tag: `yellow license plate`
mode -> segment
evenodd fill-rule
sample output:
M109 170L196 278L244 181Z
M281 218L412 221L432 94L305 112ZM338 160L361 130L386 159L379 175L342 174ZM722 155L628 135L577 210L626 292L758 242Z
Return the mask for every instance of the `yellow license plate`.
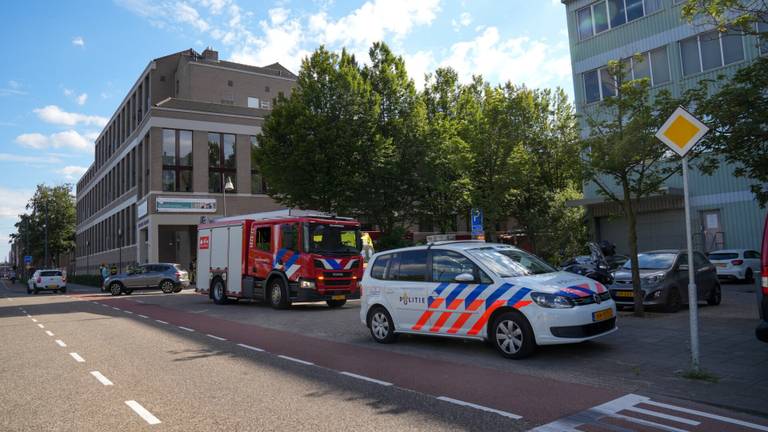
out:
M616 294L617 297L625 297L629 298L634 297L634 292L632 291L617 291Z
M597 311L593 313L593 322L601 321L609 319L613 317L613 310L611 309L607 309L603 310Z
M59 287L56 285L49 285L48 288L51 289L56 289Z
M345 300L345 295L335 295L330 298L333 300Z

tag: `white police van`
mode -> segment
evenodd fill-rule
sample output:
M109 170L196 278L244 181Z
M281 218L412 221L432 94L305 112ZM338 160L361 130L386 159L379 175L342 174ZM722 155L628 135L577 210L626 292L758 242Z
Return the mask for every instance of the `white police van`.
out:
M361 320L369 328L374 341L391 344L399 333L407 333L490 340L503 356L516 359L530 355L538 345L573 343L595 338L616 331L616 307L607 289L598 282L575 274L558 271L533 255L512 246L474 241L451 241L382 252L374 255L365 272L362 282Z

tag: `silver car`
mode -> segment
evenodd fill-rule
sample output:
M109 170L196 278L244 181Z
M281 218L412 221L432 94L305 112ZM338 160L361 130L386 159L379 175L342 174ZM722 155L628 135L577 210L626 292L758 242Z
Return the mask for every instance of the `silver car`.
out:
M677 312L683 304L688 303L688 269L687 252L679 250L658 250L638 254L640 279L644 306L659 306L668 312ZM721 301L721 289L714 266L701 252L694 252L695 280L699 301L705 301L711 306L719 305ZM634 296L631 278L631 261L627 261L621 268L614 273L614 282L609 288L612 297L619 308L626 306L634 306Z
M181 265L172 263L157 263L155 264L145 264L130 270L128 272L110 276L104 281L102 291L109 292L114 296L122 294L130 295L134 290L145 289L159 289L166 294L179 292L184 288L188 287L190 282L188 272L181 267Z

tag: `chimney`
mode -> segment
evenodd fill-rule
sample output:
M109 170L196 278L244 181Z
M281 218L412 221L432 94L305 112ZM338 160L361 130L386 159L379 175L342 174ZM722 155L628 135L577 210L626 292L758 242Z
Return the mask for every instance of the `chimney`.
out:
M202 57L206 60L218 62L218 51L213 50L211 47L207 47L202 53Z

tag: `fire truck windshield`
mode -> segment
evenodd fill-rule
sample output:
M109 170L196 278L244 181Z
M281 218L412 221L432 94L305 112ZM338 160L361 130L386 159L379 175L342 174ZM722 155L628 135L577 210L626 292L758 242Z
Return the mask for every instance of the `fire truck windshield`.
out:
M304 226L305 232L305 250L310 253L334 255L358 255L362 249L361 232L357 227L336 224L314 223L309 223Z

